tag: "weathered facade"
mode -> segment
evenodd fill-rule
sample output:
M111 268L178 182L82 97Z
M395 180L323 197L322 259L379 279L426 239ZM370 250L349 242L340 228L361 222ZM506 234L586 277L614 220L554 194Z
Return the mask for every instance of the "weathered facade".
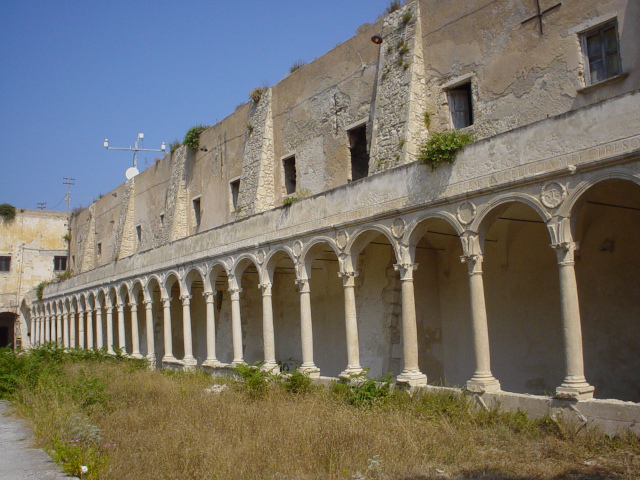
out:
M66 271L67 265L68 244L65 238L68 233L66 213L37 210L17 209L15 211L15 218L3 220L0 225L0 347L11 346L30 346L30 327L25 320L30 318L28 292L44 281L50 281Z
M636 241L640 223L640 4L626 0L539 3L503 0L449 1L422 0L411 2L282 80L201 134L198 150L180 148L73 217L71 255L74 278L46 289L44 300L31 306L31 328L40 340L55 339L69 346L118 348L166 365L219 367L225 364L261 361L266 369L299 367L313 375L347 376L368 367L374 377L391 371L400 383L461 385L491 400L536 411L578 402L587 418L608 419L610 404L591 397L640 402L640 242ZM428 134L453 128L474 134L478 140L459 151L455 163L432 170L416 162L416 155ZM613 425L630 425L640 414L637 404L627 404L626 414L615 411Z

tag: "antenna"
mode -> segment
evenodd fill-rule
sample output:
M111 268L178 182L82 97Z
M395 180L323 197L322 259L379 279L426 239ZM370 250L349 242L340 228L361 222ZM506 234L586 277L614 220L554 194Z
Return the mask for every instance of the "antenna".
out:
M139 151L166 152L166 145L163 141L160 149L147 149L143 148L144 133L138 133L134 147L121 148L117 147L110 147L109 144L108 139L104 139L103 145L106 149L132 151L134 152L133 159L133 166L128 169L125 174L127 179L131 179L132 178L139 173L137 166L137 154Z
M65 198L66 202L66 209L67 217L69 213L70 195L70 186L75 184L75 179L73 178L64 177L63 180L63 184L67 185L67 193Z
M37 204L37 208L40 210L45 210L46 208L46 202L38 202Z

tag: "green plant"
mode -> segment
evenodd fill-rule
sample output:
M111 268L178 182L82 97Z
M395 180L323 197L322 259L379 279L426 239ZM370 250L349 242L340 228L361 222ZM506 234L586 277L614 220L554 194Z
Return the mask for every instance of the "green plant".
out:
M41 281L36 287L36 296L38 300L42 300L45 287L51 283L48 281Z
M71 211L71 215L72 217L77 216L83 211L84 207L80 204L72 209Z
M290 205L300 199L295 196L290 196L292 197L285 197L283 200L283 205Z
M62 236L63 240L69 243L71 240L71 235L68 233Z
M15 218L16 214L16 209L13 205L6 203L0 205L0 216L4 223L8 223L12 222Z
M427 129L429 129L431 124L431 120L432 112L428 111L430 110L425 110L423 116L423 122Z
M255 128L251 123L247 122L246 125L247 132L250 136L252 134Z
M312 389L313 385L308 373L304 372L300 372L297 368L291 374L286 376L282 384L286 391L292 394L297 395L301 395L309 393Z
M392 0L388 6L385 10L385 14L390 14L398 10L402 7L402 1L400 0Z
M403 138L400 138L399 143L399 147L402 149L404 146L406 142L407 141Z
M347 383L341 383L337 382L333 383L331 389L332 393L350 405L367 408L384 403L391 393L391 388L392 374L388 374L378 380L372 379L367 377L367 369L356 375L352 375Z
M60 281L70 279L72 275L70 270L67 270L63 272L56 273L56 279Z
M205 125L201 124L200 125L192 126L186 133L184 138L183 143L187 148L197 149L199 145L199 135L210 126Z
M262 396L266 391L270 374L261 370L260 368L263 363L257 362L251 365L240 363L235 365L234 368L235 373L242 379L244 387L250 397L255 398Z
M173 154L181 145L181 143L176 139L170 143L169 146L170 153Z
M257 87L251 90L249 94L250 99L255 103L259 103L263 95L267 90L268 88L264 86L262 87Z
M412 17L412 12L410 11L408 11L404 13L402 17L402 25L404 25L408 24Z
M403 39L398 40L397 48L400 55L403 55L409 52L410 49L408 43Z
M426 141L422 143L417 157L420 162L427 165L434 171L441 163L452 163L455 159L456 153L459 149L475 140L474 135L467 133L462 133L458 130L450 130L440 133L432 133Z
M300 59L298 60L297 60L291 65L290 69L290 73L292 73L304 66L306 63L304 60Z
M301 199L309 196L310 194L311 196L311 192L309 189L304 188L296 190L296 195L298 199Z

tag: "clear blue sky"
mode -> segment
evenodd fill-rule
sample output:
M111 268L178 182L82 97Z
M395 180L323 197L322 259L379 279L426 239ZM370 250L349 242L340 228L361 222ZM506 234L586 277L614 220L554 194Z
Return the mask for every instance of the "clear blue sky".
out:
M248 101L248 91L261 84L274 85L286 75L294 60L310 61L354 35L358 25L374 21L390 2L386 0L294 0L124 1L55 1L1 0L0 7L0 135L2 174L0 178L0 203L10 203L19 208L36 208L38 202L46 202L48 210L65 210L63 177L76 178L71 191L71 207L88 204L101 193L106 193L125 180L124 171L131 165L132 153L104 150L101 142L108 137L111 146L132 147L138 132L145 132L144 147L159 148L162 141L182 140L187 128L198 123L212 124L228 116L238 104ZM160 154L140 153L138 158L141 171Z

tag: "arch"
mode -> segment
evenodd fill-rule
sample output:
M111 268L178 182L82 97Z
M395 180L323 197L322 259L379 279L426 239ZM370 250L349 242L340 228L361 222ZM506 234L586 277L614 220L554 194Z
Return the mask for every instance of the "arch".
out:
M168 296L169 296L173 286L177 281L179 286L182 292L182 284L180 276L177 271L172 269L166 272L160 284Z
M267 277L269 283L273 284L274 279L273 277L276 266L278 262L285 258L290 259L295 266L296 264L296 258L291 248L287 246L282 245L268 253L263 265L264 265L264 273Z
M193 266L188 268L184 273L182 285L185 290L183 294L191 295L191 288L194 281L198 278L203 282L206 277L206 273L203 273L199 267Z
M311 265L314 260L324 249L328 245L336 256L339 257L341 253L340 249L337 246L335 240L326 236L318 236L320 237L315 237L306 245L301 254L299 260L300 264L303 265L307 278L311 278Z
M354 261L363 250L377 237L381 234L385 236L389 242L394 253L395 264L402 260L401 246L389 229L381 225L369 225L355 230L352 237L345 248L346 257L344 263L345 270L350 271L356 271Z
M415 259L415 250L418 243L427 233L432 224L438 222L443 222L452 228L459 238L464 233L464 229L454 216L447 212L431 212L415 219L408 227L403 237L402 243L408 246L406 253L409 257L401 259L403 263L414 263Z
M235 276L239 284L246 269L252 264L256 267L260 276L260 267L255 254L251 253L243 253L235 260L232 268L230 274Z

